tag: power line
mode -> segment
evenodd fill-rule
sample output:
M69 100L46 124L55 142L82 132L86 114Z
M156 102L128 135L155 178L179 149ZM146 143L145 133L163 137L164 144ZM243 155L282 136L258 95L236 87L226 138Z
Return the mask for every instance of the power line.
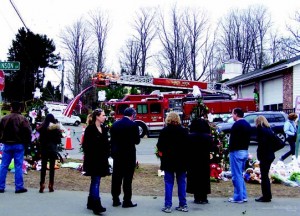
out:
M15 5L12 1L13 0L10 0L10 2L17 14L21 21L25 27L28 32L29 30L26 25L19 12Z

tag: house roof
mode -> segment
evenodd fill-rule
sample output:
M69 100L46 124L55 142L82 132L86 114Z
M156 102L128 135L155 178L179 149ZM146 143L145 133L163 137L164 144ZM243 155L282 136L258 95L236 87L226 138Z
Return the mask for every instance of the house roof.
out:
M238 84L244 81L248 81L267 75L271 74L275 74L283 70L294 66L295 65L300 64L300 55L286 60L282 60L271 65L267 66L262 69L255 70L246 74L241 75L233 78L226 82L224 83L229 86L231 85Z

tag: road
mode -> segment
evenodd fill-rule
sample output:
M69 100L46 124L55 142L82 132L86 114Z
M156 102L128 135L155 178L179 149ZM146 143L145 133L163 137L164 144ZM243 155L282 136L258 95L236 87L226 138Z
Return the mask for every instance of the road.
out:
M157 141L157 135L154 135L149 138L145 138L141 139L141 143L137 146L137 159L139 163L148 164L159 164L160 160L154 154ZM71 133L71 137L73 150L67 150L62 154L68 153L69 157L75 159L82 159L82 154L80 151L80 144L79 140L81 139L83 129L82 126L74 127L76 126L66 126L65 124L66 129L70 128ZM276 152L276 157L275 161L276 163L280 156L289 150L289 145L286 146L286 147ZM256 153L257 145L253 142L249 147L249 153L250 153L255 157L256 157ZM290 157L285 160L285 164L291 161L291 157ZM62 139L64 146L65 144L65 139L66 138Z

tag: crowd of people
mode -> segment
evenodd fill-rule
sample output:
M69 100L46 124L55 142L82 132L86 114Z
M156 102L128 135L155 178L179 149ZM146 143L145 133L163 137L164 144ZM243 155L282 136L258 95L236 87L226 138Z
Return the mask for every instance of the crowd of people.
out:
M98 215L107 210L101 205L100 188L101 178L112 174L111 191L113 207L131 208L138 205L132 201L132 181L136 165L136 145L140 144L139 128L135 122L136 110L130 107L125 109L123 118L113 123L109 131L105 125L106 115L103 109L96 109L88 117L82 145L84 156L83 169L86 176L90 176L90 184L86 207ZM177 184L179 203L175 210L188 213L188 208L186 196L187 193L193 194L195 204L209 204L208 196L211 192L210 177L210 153L213 142L210 125L206 119L200 118L192 120L189 129L182 127L179 115L175 112L171 112L166 115L165 126L160 134L156 145L159 153L161 162L160 169L164 171L165 196L162 211L168 213L172 212L172 195L175 179ZM11 113L0 120L0 133L1 141L4 145L2 161L0 168L0 193L5 193L5 182L9 164L14 158L15 168L15 193L21 193L28 192L23 183L22 165L24 153L24 145L31 141L31 129L28 120L20 114L20 103L12 103ZM236 107L231 113L235 122L232 126L228 149L233 188L233 195L227 201L233 203L243 203L248 201L247 190L243 175L248 157L248 149L250 142L251 128L248 122L243 118L244 114L242 109ZM58 145L61 141L61 136L59 125L52 114L48 114L43 122L37 129L40 133L40 140L42 147L42 164L39 193L44 193L47 163L49 160L49 192L53 192L55 170L54 165ZM256 121L258 145L257 152L257 157L260 162L261 176L261 186L262 196L256 199L257 202L271 202L272 197L270 180L268 175L271 164L275 158L271 140L274 135L267 120L264 116L259 116ZM284 127L287 139L291 147L290 151L281 157L282 161L289 155L295 155L295 143L296 129L295 120L298 116L292 112ZM113 159L113 171L111 174L108 160L111 155ZM123 187L123 198L121 203L120 196Z

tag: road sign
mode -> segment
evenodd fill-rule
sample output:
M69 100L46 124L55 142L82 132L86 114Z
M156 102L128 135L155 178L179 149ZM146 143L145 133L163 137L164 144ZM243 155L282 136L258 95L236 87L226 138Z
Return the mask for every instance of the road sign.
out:
M1 93L4 89L5 85L5 75L3 71L1 69L0 71L0 91Z
M20 62L0 62L0 70L20 70Z

